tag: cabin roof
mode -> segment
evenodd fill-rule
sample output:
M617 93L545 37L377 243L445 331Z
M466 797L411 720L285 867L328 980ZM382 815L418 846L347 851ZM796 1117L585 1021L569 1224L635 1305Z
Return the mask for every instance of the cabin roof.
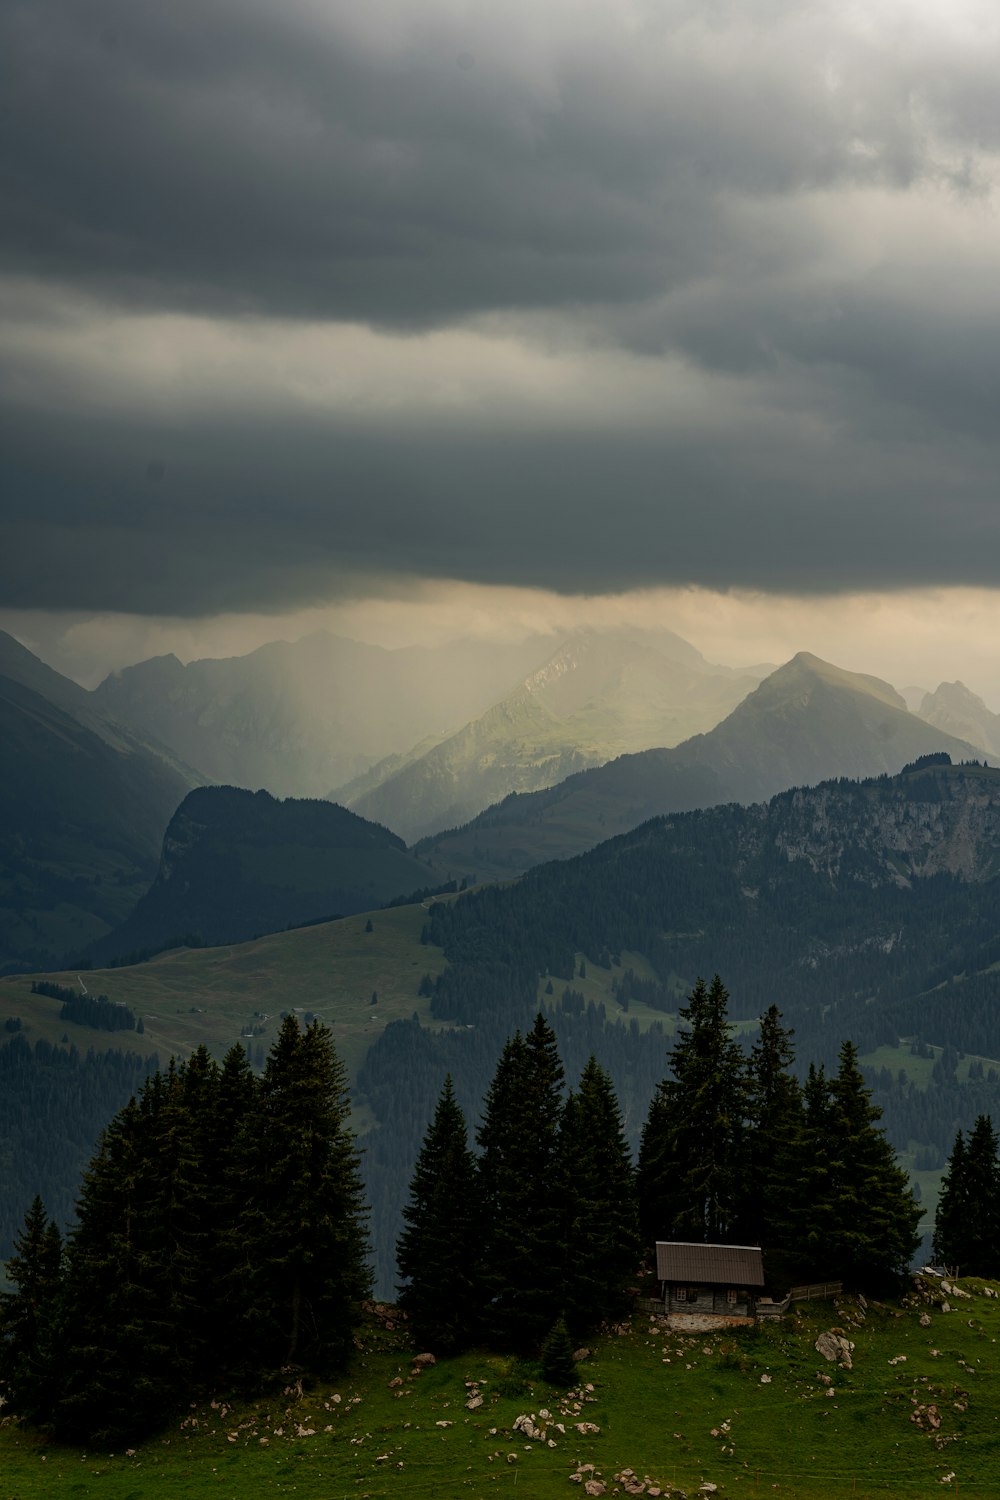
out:
M763 1287L764 1281L761 1247L678 1242L656 1242L657 1278L662 1281L733 1287Z

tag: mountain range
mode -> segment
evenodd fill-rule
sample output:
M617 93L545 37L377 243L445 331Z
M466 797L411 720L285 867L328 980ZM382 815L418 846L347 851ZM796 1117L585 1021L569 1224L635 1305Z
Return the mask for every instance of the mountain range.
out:
M548 787L576 772L628 752L673 745L720 722L758 683L764 669L735 670L710 664L688 643L668 632L578 630L488 711L436 745L412 753L402 762L375 767L356 783L333 794L362 815L387 824L411 841L465 821L513 791L527 792Z
M439 647L409 647L393 651L319 631L296 642L272 642L244 656L181 662L171 655L151 659L111 674L95 689L94 700L104 711L169 745L208 781L270 791L276 796L321 797L389 755L404 753L430 736L434 741L485 710L552 650L550 638L534 637L516 644L459 640Z
M549 790L509 797L464 826L421 841L416 850L449 877L487 879L508 877L547 860L567 858L659 815L730 802L757 803L790 786L814 784L832 776L862 777L894 772L921 755L942 750L957 760L977 759L983 754L978 745L958 738L910 713L900 695L887 683L866 674L849 673L803 651L766 678L718 726L675 747L622 756L604 765L572 776Z
M548 859L567 857L659 814L735 801L750 802L831 776L892 772L919 755L942 749L958 760L980 757L1000 723L962 684L946 684L924 698L917 718L890 685L801 654L754 686L758 669L742 673L708 664L690 644L669 632L577 631L555 648L540 636L516 647L467 645L392 653L321 635L228 661L181 664L168 657L140 664L88 692L43 664L9 636L0 638L0 704L3 832L0 836L0 966L48 965L97 943L93 953L107 957L109 931L126 951L192 932L229 938L368 905L446 881L508 877ZM243 771L270 769L278 779L326 781L331 766L357 757L363 736L370 747L413 732L413 699L422 702L423 726L447 711L464 711L476 696L491 705L456 733L400 755L402 767L369 768L350 796L357 817L381 826L386 879L346 879L338 855L324 868L296 811L268 814L296 831L273 840L284 849L271 895L256 902L243 876L256 834L228 815L190 844L183 882L164 876L174 867L161 844L168 822L190 789L212 779L205 766L233 764L227 745L244 752ZM401 839L494 797L502 799L458 828L423 839L404 859ZM677 743L607 758L620 746L667 738L699 719L714 726ZM213 915L225 887L250 926L218 926ZM327 849L337 848L333 812L325 820L312 803ZM494 688L528 660L537 663L498 699ZM177 899L184 882L202 892L199 911ZM214 871L217 890L194 873L203 853ZM156 880L156 889L131 926L125 921ZM261 811L267 803L246 799L226 807ZM543 787L502 797L507 786ZM161 727L173 737L169 749L156 736ZM200 757L193 767L181 757L185 748ZM327 699L315 685L340 685ZM967 729L970 739L956 737L946 725ZM348 740L329 739L340 723ZM312 702L312 728L301 716Z

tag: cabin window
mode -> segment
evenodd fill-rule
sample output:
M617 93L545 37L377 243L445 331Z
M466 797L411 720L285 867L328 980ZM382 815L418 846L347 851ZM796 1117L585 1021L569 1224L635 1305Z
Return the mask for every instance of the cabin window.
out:
M686 1299L690 1304L698 1301L698 1290L694 1288L687 1288Z
M676 1301L683 1302L687 1300L687 1292L686 1288L678 1288L676 1291Z
M735 1304L737 1301L737 1292L734 1288L727 1290L727 1304Z

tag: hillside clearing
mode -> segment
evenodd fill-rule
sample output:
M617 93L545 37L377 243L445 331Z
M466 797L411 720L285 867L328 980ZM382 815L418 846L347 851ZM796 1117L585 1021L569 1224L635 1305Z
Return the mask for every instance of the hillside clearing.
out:
M413 1374L405 1333L372 1317L352 1369L342 1381L297 1394L293 1388L250 1405L200 1404L156 1438L124 1454L95 1454L51 1447L7 1421L0 1429L3 1494L31 1500L67 1495L132 1500L155 1496L295 1495L299 1497L401 1497L520 1495L539 1500L584 1493L571 1475L602 1480L608 1495L678 1489L693 1497L704 1483L716 1485L718 1496L784 1494L800 1499L956 1494L986 1500L1000 1489L999 1288L968 1280L945 1294L939 1281L923 1278L931 1298L906 1307L857 1301L803 1304L780 1325L689 1335L646 1315L595 1341L572 1395L551 1390L515 1359L472 1353ZM854 1346L851 1371L829 1363L814 1348L819 1332L839 1327ZM513 1425L524 1414L545 1437L528 1438Z

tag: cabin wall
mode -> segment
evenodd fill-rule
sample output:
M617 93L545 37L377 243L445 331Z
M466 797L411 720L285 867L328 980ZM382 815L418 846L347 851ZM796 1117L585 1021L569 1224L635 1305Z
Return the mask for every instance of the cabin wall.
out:
M665 1311L669 1314L700 1316L710 1315L740 1317L754 1316L753 1298L747 1289L736 1288L736 1300L730 1301L728 1295L729 1289L725 1287L695 1286L686 1285L682 1287L667 1283L665 1287Z

